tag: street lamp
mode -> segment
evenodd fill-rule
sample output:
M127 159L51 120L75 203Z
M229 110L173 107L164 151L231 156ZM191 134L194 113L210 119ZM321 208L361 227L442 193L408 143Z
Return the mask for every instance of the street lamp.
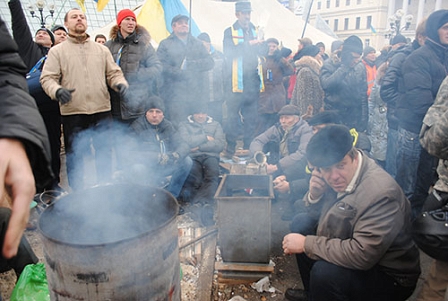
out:
M41 28L45 28L46 20L49 17L53 17L53 15L55 11L55 4L50 2L47 6L44 0L38 0L33 4L29 4L28 7L27 7L32 17L39 19L41 26ZM43 11L46 6L50 14L44 17L44 15ZM36 14L36 8L38 9L39 15Z
M405 16L405 13L403 9L398 9L395 13L394 15L388 17L388 22L390 27L389 31L391 32L385 34L385 37L389 39L396 35L400 34L401 31L409 29L410 26L413 19L413 15L409 14ZM401 27L402 20L404 17L405 25Z

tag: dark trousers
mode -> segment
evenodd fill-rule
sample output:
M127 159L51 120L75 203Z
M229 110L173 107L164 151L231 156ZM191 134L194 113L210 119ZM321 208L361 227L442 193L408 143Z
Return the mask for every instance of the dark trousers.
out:
M309 295L309 300L314 301L347 301L351 300L356 301L405 301L413 292L416 286L406 287L400 285L390 276L382 271L376 266L366 271L349 269L322 260L316 261L312 260L304 254L298 254L297 258L305 290Z
M103 112L90 115L82 114L68 115L62 116L62 119L66 157L67 176L70 187L75 190L84 188L84 158L91 153L91 145L93 145L95 156L96 182L101 183L106 183L110 182L112 175L112 146L110 134L110 127L112 122L112 118L110 112ZM96 183L90 183L89 187Z
M423 148L422 148L419 159L419 162L417 170L417 175L414 193L410 199L412 210L413 218L415 218L421 213L423 205L429 193L429 188L436 182L437 174L436 170L439 159L431 155Z
M10 259L4 258L0 251L0 273L2 273L14 269L16 275L20 275L26 265L30 264L34 264L38 262L38 259L33 251L26 238L22 236L19 246L18 250L17 255ZM7 228L11 213L11 210L8 208L0 207L0 246L3 246L4 241Z
M214 156L204 154L202 155L192 157L193 165L189 175L184 185L183 197L187 201L191 201L204 204L210 204L213 202L214 196L218 186L219 174L219 158Z
M226 102L227 106L227 121L224 129L225 129L227 144L227 150L232 153L235 151L236 143L239 135L243 135L243 149L249 149L250 144L254 138L257 124L258 106L259 92L244 92L242 93L233 93Z
M42 117L45 124L50 144L51 160L51 166L54 176L54 180L46 188L49 189L55 188L55 187L60 181L60 172L61 162L60 158L61 140L61 118L59 110L59 106L56 110L44 110L40 111Z

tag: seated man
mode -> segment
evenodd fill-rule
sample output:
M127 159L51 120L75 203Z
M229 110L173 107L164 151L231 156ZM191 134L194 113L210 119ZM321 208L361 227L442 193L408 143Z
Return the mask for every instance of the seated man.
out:
M219 174L219 160L220 152L223 151L225 144L225 137L220 123L208 116L204 107L199 106L194 108L194 113L187 118L187 121L181 123L179 127L179 132L181 136L188 144L190 148L190 156L193 161L193 165L189 175L184 185L182 196L185 201L192 201L200 205L210 205L213 203L214 195L218 186ZM201 217L204 224L211 222L213 215L212 207L206 206L202 212Z
M308 189L308 185L311 173L307 166L307 161L305 157L295 164L294 168L288 168L291 172L286 175L280 175L274 179L274 188L277 193L288 193L290 197L291 205L289 209L282 216L282 220L291 220L299 210L299 212L304 211L296 208L297 207L303 209L303 205L302 198ZM328 125L335 124L342 124L339 116L337 112L333 110L326 110L318 113L307 120L308 124L312 127L313 135L321 129ZM360 149L369 154L371 147L370 141L366 134L357 132L355 128L350 129L350 133L353 137L353 143L355 147ZM295 206L292 205L296 202Z
M284 237L282 246L285 254L296 254L304 290L288 289L284 296L289 300L311 300L315 301L332 300L379 300L404 301L413 293L420 273L419 252L410 235L411 219L411 210L409 202L396 182L380 167L362 151L353 147L353 139L348 128L341 125L328 125L313 136L306 149L306 156L310 165L314 167L310 181L309 191L304 198L311 203L323 203L316 235L293 233L288 234Z
M274 125L258 136L250 143L250 151L252 155L259 151L266 153L270 153L267 166L267 173L272 174L276 176L288 173L290 168L304 157L306 146L312 135L312 129L300 116L300 112L297 106L291 105L285 105L278 113L280 118L279 122Z
M130 154L132 175L135 181L145 184L159 186L164 177L171 176L170 183L166 188L173 196L177 198L190 171L192 164L192 159L188 157L189 149L188 145L176 130L170 121L164 119L164 109L163 100L159 97L153 96L148 99L148 108L145 114L137 119L131 124L131 128L136 135L136 139L134 148L138 152Z

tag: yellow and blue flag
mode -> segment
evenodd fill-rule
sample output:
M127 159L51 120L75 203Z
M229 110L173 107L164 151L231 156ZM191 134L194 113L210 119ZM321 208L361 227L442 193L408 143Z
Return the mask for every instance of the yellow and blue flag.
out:
M180 0L147 0L143 6L137 18L138 24L146 28L151 33L151 37L158 43L170 35L171 29L171 21L174 16L180 14L190 16L188 11ZM190 31L193 36L198 36L201 32L195 21L191 19ZM107 0L97 0L100 1L109 1Z
M97 11L100 12L104 9L104 7L108 4L109 0L94 0L97 4ZM79 1L85 1L83 0L76 0Z
M376 36L377 31L376 30L373 26L374 25L370 25L370 28L374 36L375 34Z

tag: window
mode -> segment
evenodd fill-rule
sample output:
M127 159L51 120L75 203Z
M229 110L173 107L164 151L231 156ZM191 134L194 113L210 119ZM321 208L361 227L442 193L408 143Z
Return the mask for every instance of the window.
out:
M325 21L327 24L328 26L329 24L329 20L325 20Z
M330 0L327 0L326 4L326 8L330 8Z
M338 31L338 19L335 19L334 22L334 31Z
M346 6L350 6L350 0L346 0Z
M371 28L372 18L372 16L367 16L367 21L366 28L369 29Z
M349 18L345 18L344 21L344 30L348 30L349 24Z
M360 17L358 17L357 16L356 21L355 29L360 29Z
M370 39L365 39L365 43L364 41L365 46L370 46Z
M320 10L321 8L321 2L318 2L317 5L317 9Z
M336 0L335 5L335 7L339 7L340 1L341 0Z
M362 2L362 0L357 0L357 4L360 5Z

